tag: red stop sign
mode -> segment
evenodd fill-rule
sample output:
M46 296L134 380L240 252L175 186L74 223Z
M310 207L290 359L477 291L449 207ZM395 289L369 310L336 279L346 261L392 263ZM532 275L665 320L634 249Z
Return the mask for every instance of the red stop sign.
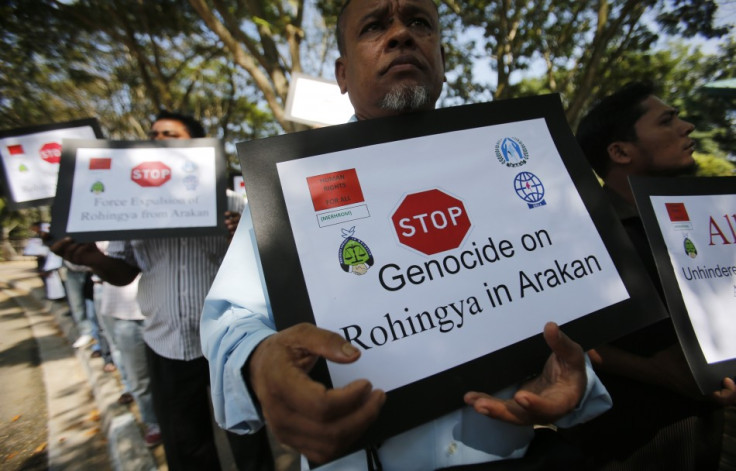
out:
M143 162L132 169L131 174L131 180L143 187L154 187L162 185L171 179L171 169L162 162L156 161L154 162Z
M40 150L40 155L43 160L49 163L54 164L58 164L61 159L61 145L56 142L51 142L43 145Z
M459 247L470 229L471 223L462 201L437 189L406 195L391 218L399 240L403 244L427 255L431 255Z

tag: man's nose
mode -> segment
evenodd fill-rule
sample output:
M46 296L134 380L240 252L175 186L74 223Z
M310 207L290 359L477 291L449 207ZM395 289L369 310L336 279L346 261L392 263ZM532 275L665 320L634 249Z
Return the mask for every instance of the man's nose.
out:
M691 133L695 130L695 126L691 122L683 120L682 121L683 127L683 131L685 135L689 135Z
M388 33L388 47L390 48L413 47L415 43L413 35L409 27L398 20L396 20L391 22Z

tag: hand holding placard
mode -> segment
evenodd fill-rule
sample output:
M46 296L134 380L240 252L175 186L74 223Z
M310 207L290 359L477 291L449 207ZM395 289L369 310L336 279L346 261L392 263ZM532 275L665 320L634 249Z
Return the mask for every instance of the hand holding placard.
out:
M55 242L50 248L51 251L69 262L90 267L100 278L109 283L118 286L123 286L131 283L136 276L140 273L140 269L131 265L120 259L109 257L101 252L95 243L79 243L68 237Z
M278 440L302 453L311 461L322 463L341 455L354 443L377 418L386 396L382 390L374 390L368 380L356 380L341 388L328 389L321 383L314 381L307 374L320 356L337 363L352 363L360 357L360 352L339 335L304 322L269 336L257 347L243 371L260 402L266 422Z
M307 374L320 356L338 363L354 363L360 356L360 351L338 335L310 324L303 323L288 328L269 337L258 346L243 371L260 402L265 419L278 440L294 448L313 462L324 463L348 451L376 419L386 399L384 391L373 389L370 382L362 379L354 381L341 388L328 389L321 383L313 381ZM542 374L524 383L513 399L501 400L484 393L470 392L465 395L465 402L481 414L513 424L524 425L554 422L574 409L582 398L587 381L583 349L563 333L554 322L545 324L544 337L552 352L546 363Z
M555 323L549 322L544 327L544 337L553 352L547 360L542 374L524 383L512 399L500 400L483 393L469 392L464 397L466 403L482 414L503 421L520 425L528 425L553 423L574 409L582 398L586 386L585 360L582 348L561 331Z

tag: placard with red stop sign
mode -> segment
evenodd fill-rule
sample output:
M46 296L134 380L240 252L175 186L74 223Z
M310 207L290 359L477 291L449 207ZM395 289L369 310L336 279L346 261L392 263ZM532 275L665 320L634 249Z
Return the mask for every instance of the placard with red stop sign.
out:
M338 334L362 352L359 361L349 364L326 363L311 373L329 386L341 387L361 378L388 392L388 399L369 437L378 441L461 406L464 392L473 390L491 393L541 370L550 352L540 335L547 321L554 321L586 349L656 321L666 315L652 284L566 125L558 96L548 96L459 107L365 121L238 144L259 253L275 323L280 330L305 321ZM334 185L336 208L315 203L314 179ZM359 182L362 198L340 200L352 181Z
M62 140L67 139L93 139L103 137L98 121L91 118L65 122L39 125L0 131L0 175L4 181L5 195L9 208L14 209L42 206L50 204L55 196L62 152Z
M65 140L59 180L59 191L52 209L54 220L52 232L56 238L66 234L79 241L100 240L120 240L171 236L175 237L217 234L225 235L224 221L226 181L224 159L219 139L192 139L187 140L137 141L107 141Z

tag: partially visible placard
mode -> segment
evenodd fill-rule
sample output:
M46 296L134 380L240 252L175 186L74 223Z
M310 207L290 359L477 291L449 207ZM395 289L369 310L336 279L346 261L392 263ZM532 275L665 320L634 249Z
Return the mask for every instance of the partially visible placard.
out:
M100 127L95 118L86 119L0 131L0 157L2 161L0 168L8 204L11 209L17 209L50 204L55 195L62 151L61 143L63 139L94 139L103 137Z
M233 177L233 190L237 193L243 195L247 194L246 193L244 181L242 175L236 175L234 176Z
M320 126L340 124L347 122L354 113L352 105L347 94L342 94L337 82L315 77L311 77L295 72L291 77L285 110L286 118L293 121L314 126Z
M736 279L736 177L666 178L631 177L630 181L647 235L653 251L673 323L693 374L702 392L708 394L720 388L722 379L727 376L732 377L736 374Z
M218 139L192 139L187 140L134 141L64 140L58 192L52 210L54 238L69 235L79 242L102 240L122 240L155 237L204 235L217 233L223 230L226 183L224 155Z
M337 332L362 351L360 361L348 365L328 364L313 374L329 386L341 386L357 378L368 378L374 386L388 390L388 400L370 435L379 440L461 406L463 394L470 390L493 392L540 370L550 352L540 335L546 321L554 321L585 348L597 346L665 317L664 310L635 252L567 126L558 96L547 96L446 109L354 123L238 144L265 279L277 327L283 329L303 321Z

